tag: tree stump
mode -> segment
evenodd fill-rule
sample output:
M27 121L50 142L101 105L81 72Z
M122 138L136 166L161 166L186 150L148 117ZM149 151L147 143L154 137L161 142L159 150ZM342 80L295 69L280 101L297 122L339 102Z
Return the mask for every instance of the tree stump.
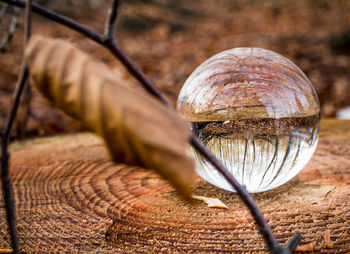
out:
M200 201L186 202L162 179L155 172L120 164L116 165L109 161L107 152L101 139L92 134L80 134L37 139L11 144L11 152L10 171L16 203L17 224L22 252L56 253L66 252L73 253L134 253L243 252L267 252L265 244L249 212L236 194L218 189L198 178L194 186L194 194L210 197L217 197L227 205L229 209L209 208ZM325 253L350 253L350 121L330 120L323 120L318 148L312 159L299 175L286 184L272 191L253 195L280 243L286 243L295 231L299 231L303 237L301 250ZM0 240L3 248L9 248L9 241L3 201L1 199L1 229Z

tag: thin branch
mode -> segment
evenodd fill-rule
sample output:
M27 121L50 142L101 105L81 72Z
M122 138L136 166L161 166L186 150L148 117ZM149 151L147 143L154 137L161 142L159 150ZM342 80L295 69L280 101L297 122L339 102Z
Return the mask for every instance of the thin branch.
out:
M0 10L0 23L1 23L2 18L6 12L8 5L7 4L3 4Z
M12 39L13 34L17 25L19 13L19 9L18 7L14 7L13 9L13 13L11 18L9 27L7 31L7 33L4 37L0 42L0 50L4 50L5 45L11 41ZM0 20L1 22L1 18Z
M25 83L27 74L27 67L24 60L23 61L19 79L16 88L14 97L14 101L10 110L9 116L8 116L5 127L3 132L3 136L9 136L14 120L16 116L17 111L19 104L19 98L23 89L22 85L20 84ZM31 0L28 0L28 7L26 7L25 15L26 25L24 31L24 42L25 46L29 38L31 29L30 26L31 25L30 6Z
M199 139L192 135L191 138L190 143L216 168L235 189L237 193L242 200L250 211L258 226L260 232L263 236L268 246L270 251L272 252L279 247L278 241L276 239L257 206L252 197L246 190L228 171L222 164L209 150L203 143L199 141Z
M12 105L7 122L6 123L5 129L1 139L1 177L5 203L7 219L9 226L10 234L12 242L12 247L15 253L20 253L19 248L18 238L16 228L15 208L12 190L9 178L9 157L8 148L9 136L15 116L17 112L19 102L22 91L28 76L28 71L26 67L22 65L21 71L16 90L15 95L14 103Z
M107 37L91 29L87 28L72 20L56 13L45 9L35 4L32 5L32 11L49 19L64 25L82 34L109 49L124 65L127 69L143 86L146 90L157 98L162 102L169 107L171 107L169 102L167 100L131 59L122 51L112 35L114 31L114 26L117 15L117 11L118 1L114 1L112 9L109 16L107 28ZM190 139L190 143L209 161L213 164L216 168L236 190L238 194L250 211L258 226L259 230L262 234L267 244L270 251L274 253L291 253L292 248L284 248L280 247L276 239L250 194L238 182L216 158L211 153L206 146L199 141L193 134ZM25 6L23 0L0 0L0 1L21 7ZM298 242L295 237L291 242L296 243Z
M105 31L105 35L106 37L111 39L115 37L114 36L115 25L119 10L119 0L113 0L111 8L109 10L108 19L106 23Z
M299 232L298 234L298 232L294 234L291 240L290 240L285 248L285 249L290 252L288 253L293 253L297 247L297 246L299 243L302 237L301 236Z
M103 45L109 49L113 55L117 57L119 60L136 79L141 83L145 90L146 90L151 94L153 95L164 104L170 108L172 108L171 104L168 101L162 94L152 83L150 80L134 62L121 50L119 46L114 39L113 41L106 41L105 45L104 43Z
M103 36L95 31L91 29L85 27L81 25L73 20L52 11L46 9L42 7L35 3L32 3L31 8L32 11L46 18L51 20L68 27L82 34L98 43L102 44L105 40ZM23 0L0 0L1 2L5 2L11 5L12 5L23 8L25 5L25 1Z
M142 85L147 91L156 97L160 100L165 104L170 106L170 104L164 96L160 92L152 83L148 78L132 61L119 47L119 45L113 40L109 40L104 36L97 32L89 28L83 26L71 19L44 8L34 3L32 5L32 11L46 18L66 26L71 29L76 31L98 43L103 46L107 47L125 66L128 70ZM2 2L6 2L6 3L20 7L24 7L24 0L0 0Z
M16 228L15 207L11 185L9 178L9 156L8 149L9 137L18 109L21 97L28 75L28 69L23 56L23 60L18 82L16 88L13 102L11 106L10 112L7 118L4 129L2 133L1 140L1 156L2 154L1 163L1 177L3 189L5 205L6 209L7 220L9 224L10 235L12 242L12 247L15 253L20 253L19 249L19 245L17 232ZM26 23L25 26L24 47L30 36L31 18L31 0L28 0L26 4L25 13L25 19Z
M31 34L31 6L32 0L27 0L26 6L25 8L25 12L24 16L26 24L25 23L24 32L24 50L30 38Z

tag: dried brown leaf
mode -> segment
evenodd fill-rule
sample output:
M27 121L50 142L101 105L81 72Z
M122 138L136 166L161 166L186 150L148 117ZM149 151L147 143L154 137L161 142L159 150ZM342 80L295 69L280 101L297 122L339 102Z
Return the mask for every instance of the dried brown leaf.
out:
M207 207L219 208L223 208L228 209L228 208L222 201L217 198L212 198L203 196L199 196L193 195L191 197L194 199L200 200L204 202L209 206Z
M106 66L99 62L91 60L89 56L77 49L71 44L62 40L45 38L35 34L31 39L26 50L26 58L30 73L36 83L37 88L55 105L71 116L81 121L88 127L102 136L114 161L156 170L174 185L185 197L190 195L190 186L192 181L194 162L186 153L187 143L190 133L188 125L172 110L166 107L145 92L136 90L130 87L122 81Z

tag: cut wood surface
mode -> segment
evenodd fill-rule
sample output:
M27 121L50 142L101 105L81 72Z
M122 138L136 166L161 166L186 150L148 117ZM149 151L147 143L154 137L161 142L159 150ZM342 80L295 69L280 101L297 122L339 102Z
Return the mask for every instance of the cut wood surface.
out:
M10 170L17 210L17 223L22 252L31 253L59 253L63 252L76 253L143 253L234 252L266 252L266 248L251 216L236 194L218 189L198 178L195 182L193 191L195 195L220 198L229 209L209 208L201 201L195 200L191 203L184 201L166 181L151 171L110 162L102 141L96 135L80 134L37 139L11 144L11 166ZM323 120L318 148L312 159L299 175L283 186L271 191L253 195L280 243L285 243L295 231L299 231L303 237L301 250L328 253L350 253L350 121L330 120ZM9 241L3 201L1 199L0 236L0 244L4 248L9 248Z

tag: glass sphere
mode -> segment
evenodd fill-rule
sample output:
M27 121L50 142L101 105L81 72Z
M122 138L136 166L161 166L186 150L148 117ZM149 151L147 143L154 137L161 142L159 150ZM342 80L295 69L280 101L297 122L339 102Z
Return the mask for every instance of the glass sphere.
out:
M220 53L203 62L190 76L186 81L178 97L177 106L178 111L186 120L190 121L193 132L211 151L246 189L252 193L266 191L277 187L285 183L297 175L310 159L315 150L318 140L320 113L319 103L315 90L307 77L296 65L286 58L274 52L259 48L235 48ZM193 150L197 173L208 182L220 188L231 191L235 191L219 172L197 152Z

